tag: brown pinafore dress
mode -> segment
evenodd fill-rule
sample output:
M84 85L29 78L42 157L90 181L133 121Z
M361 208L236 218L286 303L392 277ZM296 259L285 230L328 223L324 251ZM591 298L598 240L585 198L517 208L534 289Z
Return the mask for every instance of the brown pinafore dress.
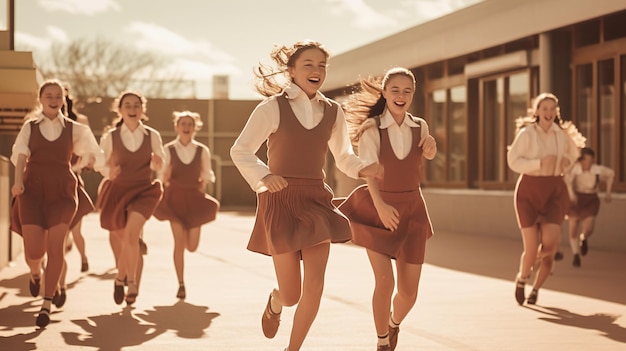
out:
M402 160L398 159L392 149L387 128L379 129L380 135L380 147L379 162L385 169L384 179L379 182L379 189L383 200L399 212L399 224L397 229L393 232L385 228L379 217L367 185L363 185L356 188L338 208L350 219L352 234L352 240L355 244L402 261L413 264L424 264L426 242L433 234L432 226L421 191L422 159L422 149L418 146L421 138L421 127L413 127L412 132L412 147L408 155Z
M110 158L110 164L120 166L120 173L114 180L106 179L102 183L96 206L100 209L101 228L111 231L125 229L128 212L137 212L147 219L151 217L162 196L162 186L160 181L152 179L152 173L150 166L152 152L151 141L151 133L148 129L148 134L144 136L142 144L137 151L131 152L123 144L120 134L120 128L111 131L112 145L112 152Z
M310 130L305 129L295 115L285 95L280 95L275 98L279 105L280 117L279 128L268 139L268 165L271 173L285 178L289 184L286 188L276 193L267 191L258 194L258 201L255 225L248 246L249 250L267 255L274 255L294 252L326 242L345 242L350 240L351 235L348 221L332 204L332 191L324 182L324 174L323 169L333 126L336 120L338 105L333 102L331 106L325 106L324 116L318 125Z
M77 180L69 165L73 149L73 122L65 118L65 126L57 139L49 142L41 133L38 123L31 121L31 134L28 146L31 153L27 161L24 173L24 193L14 199L11 223L11 230L22 235L22 225L35 225L48 229L61 223L70 224L77 208Z
M155 218L159 220L167 220L180 223L187 229L195 228L215 220L217 212L219 208L219 202L214 198L210 196L200 189L201 185L200 175L202 168L202 147L196 147L196 152L191 163L186 164L181 161L174 146L172 144L169 148L170 154L171 176L168 183L164 188L163 198L154 213Z
M94 211L95 209L93 202L87 193L84 187L84 182L80 174L73 172L77 179L78 183L77 191L78 207L75 215L70 225L70 229L74 227L84 216ZM73 154L71 160L71 166L77 163L79 158L77 155Z

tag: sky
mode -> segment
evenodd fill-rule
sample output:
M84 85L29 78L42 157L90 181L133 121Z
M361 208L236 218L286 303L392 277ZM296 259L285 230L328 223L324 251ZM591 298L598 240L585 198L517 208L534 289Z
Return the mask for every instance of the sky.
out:
M142 51L151 52L168 59L170 72L174 71L195 83L197 98L210 98L212 93L211 84L213 75L229 75L229 98L234 99L259 99L253 88L253 69L259 62L270 63L269 54L274 45L290 45L299 40L310 39L320 41L334 56L399 32L483 0L173 0L15 0L15 50L32 51L36 62L45 61L52 43L66 43L78 39L102 38L134 47ZM0 28L6 28L6 0L0 0ZM328 63L332 65L332 55Z

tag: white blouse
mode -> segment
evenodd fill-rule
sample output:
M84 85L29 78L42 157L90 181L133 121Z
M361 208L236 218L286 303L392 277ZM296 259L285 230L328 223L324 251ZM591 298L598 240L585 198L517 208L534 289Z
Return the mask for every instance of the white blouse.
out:
M570 166L575 163L579 156L578 148L571 137L557 125L553 123L550 129L546 132L539 126L535 122L520 130L516 136L508 152L507 157L508 165L514 172L536 176L560 176L559 167L555 167L554 174L546 174L541 169L541 159L550 155L557 155L556 165L560 165L562 159L567 158L570 162Z
M393 117L386 108L380 120L380 125L379 129L387 129L389 134L390 143L393 151L396 157L401 160L407 157L411 149L413 142L411 129L416 127L421 128L420 133L422 139L429 135L429 129L426 121L420 118L416 118L420 123L415 122L407 112L403 122L399 126L395 121ZM364 131L359 140L359 156L364 162L371 163L379 162L380 146L380 131L375 128L369 128Z
M598 192L598 181L610 183L612 184L615 174L613 170L607 167L597 164L593 164L589 170L584 171L580 163L576 163L567 175L565 179L568 186L571 190L579 193L592 194Z
M94 167L100 167L104 164L105 160L103 153L98 144L90 128L83 124L75 122L59 113L54 119L47 118L41 112L34 117L36 124L39 124L39 129L43 137L49 141L53 141L59 138L67 123L73 123L73 130L72 134L73 146L73 153L81 157L78 167L81 168L85 166L92 155L95 159ZM31 152L28 146L31 134L31 123L32 119L25 122L17 136L12 149L11 162L16 166L18 157L21 153L28 158Z
M120 136L123 146L129 151L133 152L139 149L143 142L144 137L150 130L152 152L156 155L164 159L164 153L161 136L156 130L141 123L139 125L133 132L123 123L120 127ZM100 142L100 146L104 154L105 160L108 162L112 152L112 143L111 132L115 129L113 129L102 136ZM106 164L100 168L94 168L98 171L106 178L109 174L109 168ZM151 169L155 170L154 166L151 161Z
M264 100L255 108L240 135L235 142L230 151L231 158L251 188L258 193L267 190L260 180L270 173L268 166L255 155L262 143L266 141L271 134L277 131L280 120L279 106L275 96ZM358 178L359 171L367 165L355 155L349 138L343 110L338 108L336 120L328 144L329 148L335 159L338 169L352 178ZM320 123L324 114L324 107L331 105L329 99L319 92L311 99L295 84L290 84L285 90L290 105L297 119L305 128L310 130Z
M163 160L163 166L160 173L160 179L163 180L163 175L165 174L165 170L169 167L171 160L170 148L169 147L173 145L178 158L186 165L190 164L194 158L198 147L202 149L201 154L201 170L200 179L206 181L215 182L216 178L211 166L211 160L210 151L207 146L192 139L190 143L186 146L181 143L179 138L178 138L164 145L164 150L165 156Z

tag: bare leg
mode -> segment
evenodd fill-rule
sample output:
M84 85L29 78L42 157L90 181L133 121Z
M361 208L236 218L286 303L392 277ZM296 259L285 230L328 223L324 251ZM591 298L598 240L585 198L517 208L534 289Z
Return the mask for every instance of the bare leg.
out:
M115 265L118 270L118 279L123 280L126 274L126 270L123 264L122 259L122 244L123 240L124 232L123 230L117 230L115 231L110 231L109 236L109 240L111 247L115 260Z
M397 292L393 301L393 318L396 323L400 323L408 314L415 304L417 297L422 268L422 264L411 264L401 261L396 261L397 273Z
M560 237L560 226L552 223L545 223L541 225L542 239L542 254L541 265L536 277L533 289L536 290L540 289L552 271L552 269L554 262L554 255L559 245Z
M121 254L124 256L127 269L128 281L136 283L136 275L138 263L139 249L139 236L142 228L146 220L142 215L136 212L131 212L128 214L126 226L124 230L124 235ZM118 278L122 278L118 272Z
M582 230L582 235L583 233L585 239L589 238L593 233L595 221L595 217L587 217L582 220L582 226L581 224Z
M82 218L81 220L77 222L75 226L71 229L73 239L79 252L81 256L81 262L87 262L86 250L85 245L85 241L81 231L82 225Z
M61 273L64 263L65 245L65 241L69 231L69 228L67 224L61 223L48 229L47 252L48 258L45 273L45 297L52 297L57 289Z
M372 300L372 304L375 328L378 336L384 336L388 334L389 328L389 316L391 309L391 301L395 283L393 269L390 258L387 256L368 249L367 252L374 274L375 284Z
M302 294L294 315L294 320L288 350L293 351L299 351L310 328L318 312L324 285L324 279L327 262L329 254L330 243L323 243L310 248L302 249L302 258L304 269L304 274L302 288Z
M184 282L184 254L186 243L186 238L187 234L185 229L180 222L170 222L174 240L174 246L173 257L175 269L178 281L180 283Z
M45 231L42 227L34 225L23 225L22 230L22 235L24 242L25 260L30 270L31 276L41 278L41 263L46 252L47 242L47 236Z
M190 228L187 233L186 246L187 250L190 252L194 252L198 249L200 237L200 232L201 228L200 227L196 227L194 228Z
M531 268L534 264L537 259L537 255L539 247L539 234L537 226L530 226L532 227L522 228L521 231L523 241L524 249L522 255L521 253L519 274L521 279L526 279L530 274Z
M568 223L569 225L568 230L570 247L573 254L580 254L580 245L579 238L580 236L578 230L579 225L580 221L577 217L569 217Z

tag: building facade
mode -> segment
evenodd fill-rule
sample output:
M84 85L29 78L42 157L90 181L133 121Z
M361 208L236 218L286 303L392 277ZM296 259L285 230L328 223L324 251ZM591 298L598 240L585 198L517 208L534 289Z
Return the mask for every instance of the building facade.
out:
M525 115L533 97L542 92L553 92L559 97L562 117L574 122L597 154L597 162L616 170L614 189L617 194L613 204L603 206L597 226L603 237L596 240L605 248L626 251L626 239L620 232L626 224L624 217L626 211L626 46L626 2L617 0L590 1L576 0L489 0L331 58L330 70L324 87L326 94L340 101L362 77L381 75L389 68L399 66L411 69L419 82L412 106L412 113L425 118L438 145L438 156L425 166L425 191L436 228L474 233L518 236L514 215L512 195L518 175L509 169L506 161L507 147L514 139L516 117ZM449 221L450 213L454 213L456 220Z

